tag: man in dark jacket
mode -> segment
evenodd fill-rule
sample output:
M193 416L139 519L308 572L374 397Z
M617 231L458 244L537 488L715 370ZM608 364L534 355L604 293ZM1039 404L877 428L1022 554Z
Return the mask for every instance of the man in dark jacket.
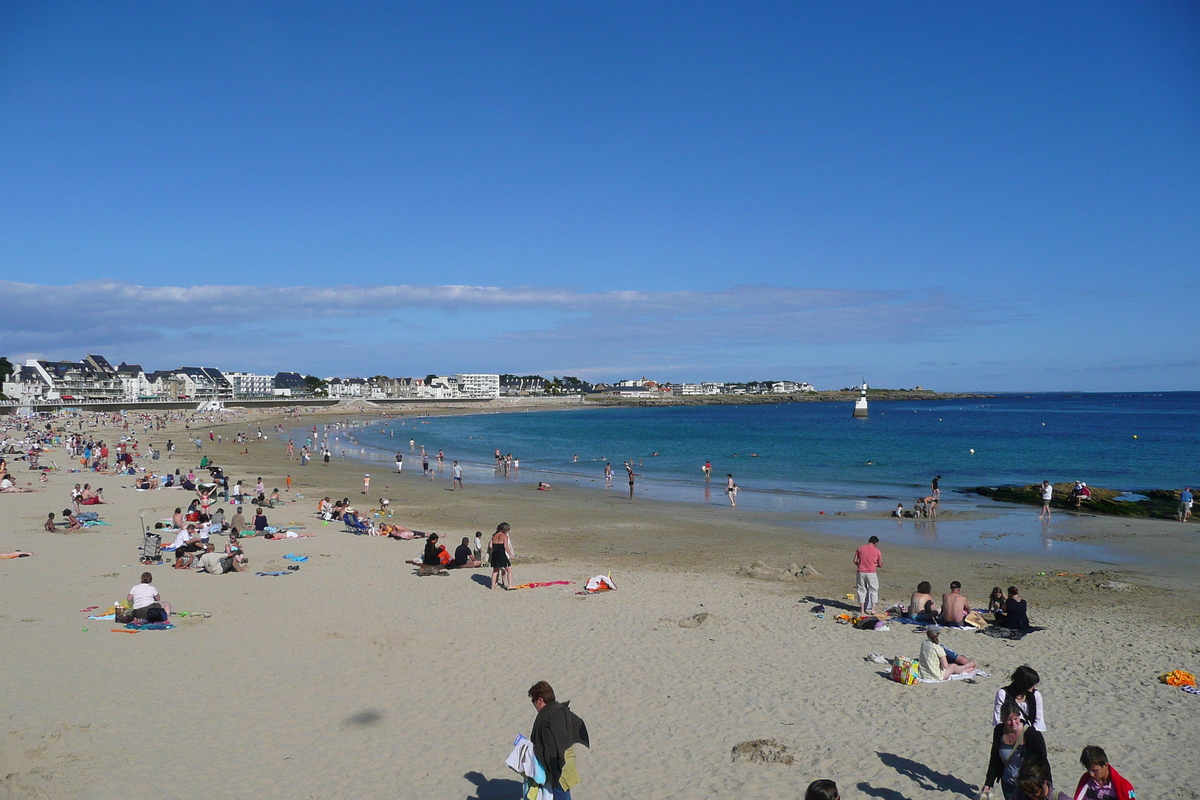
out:
M539 681L529 689L528 694L537 711L530 737L534 747L534 754L546 771L547 779L545 787L551 791L554 800L571 800L570 789L581 781L575 765L573 745L578 743L591 747L585 722L569 709L569 703L557 703L553 688L545 681Z

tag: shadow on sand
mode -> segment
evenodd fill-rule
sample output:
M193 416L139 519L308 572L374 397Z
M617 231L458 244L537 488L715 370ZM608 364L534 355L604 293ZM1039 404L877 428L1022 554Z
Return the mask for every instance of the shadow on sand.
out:
M864 795L870 797L880 798L880 800L911 800L901 793L893 789L872 787L868 782L860 782L855 787Z
M521 795L522 782L506 778L502 779L496 778L488 779L481 773L472 771L465 773L464 777L475 785L475 794L467 796L467 800L510 800Z
M937 791L950 792L972 798L976 796L976 787L952 775L940 773L923 764L892 753L878 752L878 756L885 765L908 777L919 785L924 792Z

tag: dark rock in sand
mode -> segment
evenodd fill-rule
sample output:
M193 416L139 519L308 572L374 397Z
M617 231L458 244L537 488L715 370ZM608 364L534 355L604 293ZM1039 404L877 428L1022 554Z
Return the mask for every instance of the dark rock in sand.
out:
M732 759L734 763L745 761L750 763L767 764L778 764L789 766L794 763L794 757L789 751L788 747L772 739L760 739L739 743L732 748Z

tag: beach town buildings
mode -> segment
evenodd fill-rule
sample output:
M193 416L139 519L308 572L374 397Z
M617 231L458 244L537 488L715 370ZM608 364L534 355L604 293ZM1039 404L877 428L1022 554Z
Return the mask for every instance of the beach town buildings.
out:
M520 376L511 374L503 374L499 376L500 391L503 396L520 396L541 395L546 392L547 381L544 377L537 375Z
M294 372L279 372L274 376L272 394L277 397L295 397L308 396L312 394L312 390L308 383L300 373Z
M214 367L181 367L174 369L153 372L146 376L151 385L156 396L163 399L198 400L231 400L234 396L233 386L220 370Z
M269 398L273 396L274 378L270 375L263 375L245 372L227 372L223 374L232 386L234 399L243 399Z
M104 400L117 401L125 399L125 392L122 382L115 369L103 357L90 355L81 362L57 361L30 359L20 368L15 368L0 390L7 396L19 402L39 402L59 400Z
M776 381L771 384L770 392L773 394L792 394L808 392L814 392L815 388L810 384L806 382L797 383L792 381Z
M325 379L328 397L341 399L371 397L373 388L368 380L361 378L344 378L333 377Z
M136 364L132 365L122 362L115 370L122 384L124 392L124 399L128 401L135 401L155 398L154 388L142 367Z

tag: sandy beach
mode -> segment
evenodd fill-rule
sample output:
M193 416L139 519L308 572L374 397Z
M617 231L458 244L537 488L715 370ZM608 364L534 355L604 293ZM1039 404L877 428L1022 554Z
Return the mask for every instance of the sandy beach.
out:
M774 516L716 507L644 500L568 486L538 493L530 484L471 486L453 493L448 476L431 483L408 465L403 475L348 461L301 468L276 441L203 448L233 479L262 477L270 490L293 476L289 505L267 511L273 525L301 526L313 538L246 542L251 571L217 576L153 566L154 583L178 613L173 630L114 633L123 626L87 618L81 609L109 606L139 580L140 511L153 523L195 496L179 490L135 492L128 477L55 473L33 493L0 495L0 551L29 550L34 557L0 561L3 713L0 798L514 798L519 778L503 764L516 733L529 733L534 713L525 692L534 681L547 679L590 728L592 748L577 748L582 779L574 798L799 797L814 778L833 778L846 798L974 797L986 771L994 694L1016 666L1030 663L1042 676L1049 753L1058 789L1074 789L1082 747L1099 743L1142 798L1196 798L1200 792L1194 745L1200 732L1200 698L1157 682L1158 674L1178 668L1200 673L1199 527L1159 521L1089 518L1076 523L1078 537L1133 560L1121 563L893 546L882 536L881 594L887 602L905 602L918 580L930 580L937 595L957 578L978 607L994 585L1020 585L1039 631L1016 642L952 630L942 642L977 660L989 675L971 683L904 686L886 678L886 666L863 659L869 652L916 657L923 636L908 625L864 632L833 622L854 587L853 551L860 541ZM422 542L354 535L313 518L316 501L327 494L372 509L381 495L391 499L392 522L440 534L448 545L507 520L513 527L516 583L570 581L568 586L489 592L487 568L419 578L405 561L420 556ZM47 512L66 508L70 486L85 479L104 487L110 505L96 507L109 526L52 534L40 529ZM733 762L734 745L773 738L793 756L790 765ZM577 594L593 574L610 574L619 591L592 596ZM284 570L287 552L309 558L286 577L257 576L254 572ZM186 443L164 467L195 467L199 457ZM810 564L818 574L797 577L780 570ZM363 471L372 472L371 498L361 495ZM345 414L304 414L306 424ZM212 426L220 434L249 429L244 425ZM251 416L265 431L274 417Z

